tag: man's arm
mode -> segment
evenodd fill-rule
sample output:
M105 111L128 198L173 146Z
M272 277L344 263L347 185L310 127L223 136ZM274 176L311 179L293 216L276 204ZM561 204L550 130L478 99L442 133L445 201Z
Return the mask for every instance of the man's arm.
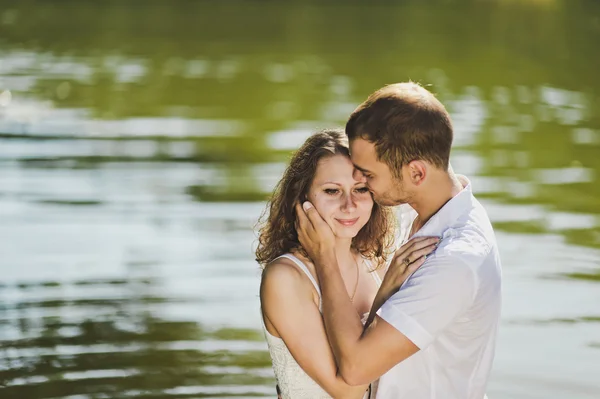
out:
M335 264L320 263L316 264L322 293L322 304L323 316L328 338L338 365L340 375L350 385L361 385L377 379L395 365L417 352L418 348L400 332L377 316L363 335L363 328L359 316L355 310L348 296L336 262L331 259L323 262L335 262Z
M333 233L311 205L307 207L305 202L304 211L298 204L298 235L301 243L315 264L322 292L323 315L328 338L332 347L341 376L350 385L359 385L376 379L396 364L418 351L417 347L399 331L384 321L378 318L363 335L363 326L349 298L340 273L333 245ZM390 297L400 286L425 260L424 256L433 250L438 240L422 238L416 243L412 242L402 247L396 254L384 279L381 289L385 292L384 297Z

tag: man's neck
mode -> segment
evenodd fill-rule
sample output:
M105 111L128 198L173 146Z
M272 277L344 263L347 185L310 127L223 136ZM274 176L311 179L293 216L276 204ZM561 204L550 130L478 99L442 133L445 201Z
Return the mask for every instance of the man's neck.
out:
M433 181L430 181L428 185L429 189L413 202L408 204L417 212L418 216L413 223L413 233L417 231L436 213L451 199L459 193L464 187L458 177L451 170L447 173L442 173L433 177Z

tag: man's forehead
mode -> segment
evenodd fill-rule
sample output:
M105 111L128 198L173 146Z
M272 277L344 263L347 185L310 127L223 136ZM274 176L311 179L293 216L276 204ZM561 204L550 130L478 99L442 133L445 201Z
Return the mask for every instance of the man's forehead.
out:
M374 153L375 147L374 143L372 143L364 139L360 138L356 138L352 140L351 140L349 144L350 144L350 151L358 152L363 153Z
M363 139L358 138L350 141L350 153L352 161L358 169L365 170L373 165L370 165L376 161L377 161L375 149L373 144Z

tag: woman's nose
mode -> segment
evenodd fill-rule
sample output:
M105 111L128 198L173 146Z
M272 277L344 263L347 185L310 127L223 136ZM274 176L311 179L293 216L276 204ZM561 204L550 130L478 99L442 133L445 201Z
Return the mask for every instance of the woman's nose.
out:
M356 208L356 204L352 195L348 194L343 196L343 199L342 210L347 212L351 212L355 210Z

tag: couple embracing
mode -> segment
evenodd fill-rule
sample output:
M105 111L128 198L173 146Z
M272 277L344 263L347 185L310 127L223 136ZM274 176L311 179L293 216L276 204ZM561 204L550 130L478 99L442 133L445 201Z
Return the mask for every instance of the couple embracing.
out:
M501 303L501 266L495 236L486 211L473 195L469 179L454 173L449 163L454 130L448 112L435 96L418 84L410 82L385 86L368 97L351 115L344 130L324 130L311 135L292 158L272 196L260 230L256 258L263 268L260 292L262 319L276 378L279 397L283 399L367 398L390 399L483 399L493 361Z

